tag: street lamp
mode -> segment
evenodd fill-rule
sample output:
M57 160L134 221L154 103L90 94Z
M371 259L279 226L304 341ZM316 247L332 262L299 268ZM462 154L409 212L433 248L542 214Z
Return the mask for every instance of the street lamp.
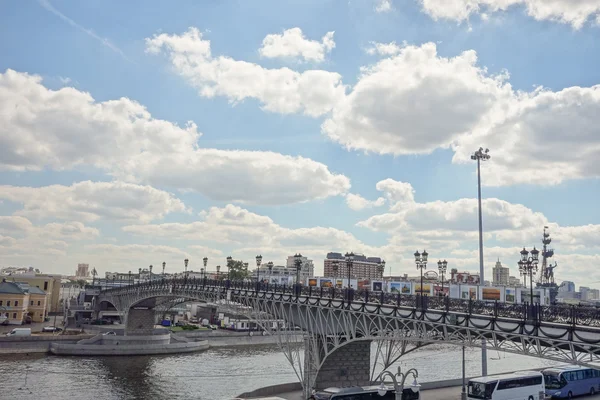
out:
M138 284L141 283L141 278L142 268L139 268L138 283Z
M302 255L299 253L294 255L294 262L296 269L296 284L299 288L300 282L300 273L302 266Z
M347 265L348 271L348 289L352 288L351 287L351 272L355 255L353 254L355 253L351 252L345 254L345 260Z
M227 279L230 280L230 272L232 261L233 260L231 256L226 257L227 263L228 272Z
M209 258L205 257L203 259L203 265L206 270L207 265L208 259Z
M260 282L260 268L262 261L262 255L258 255L256 256L257 274L257 283Z
M162 278L164 281L165 277L165 272L166 262L163 261L162 266Z
M184 261L184 284L188 283L187 282L187 271L189 260L187 257Z
M420 271L420 296L421 304L423 304L422 297L423 299L423 270L427 268L428 256L428 254L425 249L421 254L418 250L414 253L416 266Z
M380 278L383 279L383 277L385 269L386 262L384 260L380 260L380 262L378 264L378 271L381 275Z
M442 288L441 291L442 296L444 296L444 274L446 273L447 269L447 260L441 261L442 260L438 261L438 269L440 273L441 277Z
M413 368L409 369L406 373L402 373L400 367L398 367L398 371L396 375L388 371L385 371L380 374L381 382L377 392L379 396L385 396L387 392L387 388L384 383L384 379L386 376L391 378L393 382L395 393L395 400L402 400L403 396L402 396L406 379L410 374L414 378L410 388L413 393L416 393L420 391L420 385L417 381L418 375L418 371Z
M216 266L217 276L217 280L219 280L220 276L220 270L221 266L219 265Z
M128 273L128 284L131 285L131 269Z
M152 271L153 267L151 264L149 267L149 281L152 281Z
M533 277L537 272L538 268L539 256L539 252L535 247L529 253L525 248L520 252L521 258L518 263L520 272L525 278L525 284L527 275L529 275L530 279L530 303L532 307L534 301L533 296ZM531 257L528 256L531 254Z
M334 260L332 263L332 267L334 274L334 280L337 281L338 274L339 270L339 262L338 260ZM333 284L335 286L337 282Z
M489 149L480 147L478 151L471 155L471 159L477 161L478 196L478 208L479 230L479 247L480 269L480 285L484 285L484 272L483 249L483 234L482 217L481 182L480 165L482 161L490 160ZM482 375L487 376L487 352L485 339L482 339Z
M270 260L267 264L268 269L269 273L269 283L271 283L271 277L273 266L273 262L271 261Z

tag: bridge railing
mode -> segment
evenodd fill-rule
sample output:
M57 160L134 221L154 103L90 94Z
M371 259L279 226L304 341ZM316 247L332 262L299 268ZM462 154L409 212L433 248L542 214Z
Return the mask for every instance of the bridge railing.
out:
M132 290L139 291L189 291L204 290L224 293L228 290L244 292L248 295L270 298L273 294L290 295L297 301L304 303L309 299L335 299L347 303L361 303L382 306L412 308L422 311L432 310L473 315L481 315L496 318L509 318L532 321L534 323L547 322L572 325L600 327L600 308L585 306L561 305L546 305L522 303L506 303L498 301L488 301L428 296L384 292L330 287L319 287L295 285L284 285L245 281L217 280L205 278L198 279L194 278L188 279L184 278L173 279L155 279L131 285L101 290L106 294L120 294L124 291Z

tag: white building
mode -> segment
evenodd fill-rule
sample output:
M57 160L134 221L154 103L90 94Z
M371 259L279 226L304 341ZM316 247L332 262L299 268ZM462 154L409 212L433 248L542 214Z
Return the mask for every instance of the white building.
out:
M306 281L309 277L314 277L314 265L313 260L308 259L308 257L301 257L302 262L302 266L300 274L301 281ZM295 266L295 260L294 256L287 256L286 267L289 269L293 269L295 274L296 267Z
M492 270L493 281L493 285L498 286L505 286L509 284L510 271L508 267L503 267L499 259L498 260Z

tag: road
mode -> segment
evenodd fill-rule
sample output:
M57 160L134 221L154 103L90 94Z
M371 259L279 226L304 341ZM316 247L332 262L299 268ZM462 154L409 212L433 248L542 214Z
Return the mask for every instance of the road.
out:
M50 320L46 322L26 324L27 325L0 325L0 335L11 331L15 328L31 328L32 333L41 332L42 328L46 326L54 326L54 317L50 317ZM63 318L62 316L56 316L56 326L62 328L62 324Z

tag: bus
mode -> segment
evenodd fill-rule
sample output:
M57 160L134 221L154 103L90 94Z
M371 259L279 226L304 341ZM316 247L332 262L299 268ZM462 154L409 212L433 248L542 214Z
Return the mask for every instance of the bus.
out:
M554 399L563 398L570 398L581 395L600 393L600 371L585 367L569 366L571 367L558 367L546 369L542 371L545 382L546 395Z
M511 400L515 399L542 400L545 398L545 394L544 381L542 373L535 371L522 371L509 374L495 375L471 379L468 383L468 388L467 397L470 399L495 400Z

